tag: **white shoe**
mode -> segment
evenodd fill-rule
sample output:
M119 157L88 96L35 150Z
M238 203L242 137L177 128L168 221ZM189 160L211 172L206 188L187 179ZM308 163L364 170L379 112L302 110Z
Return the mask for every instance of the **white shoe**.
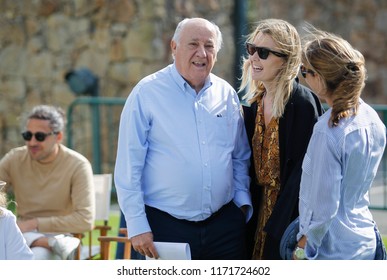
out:
M64 260L74 259L74 256L77 249L80 243L79 239L74 237L62 235L58 235L50 239L49 244L52 249L54 253L58 255Z

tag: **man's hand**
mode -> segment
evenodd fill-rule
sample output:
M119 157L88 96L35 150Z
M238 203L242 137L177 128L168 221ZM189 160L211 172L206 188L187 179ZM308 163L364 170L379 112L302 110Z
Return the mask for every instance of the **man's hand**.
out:
M159 256L153 242L153 235L151 232L147 232L133 237L131 238L131 242L134 249L136 251L142 255L157 259L159 258Z
M35 218L19 218L17 221L17 225L18 225L22 233L26 232L33 231L38 229L38 220Z

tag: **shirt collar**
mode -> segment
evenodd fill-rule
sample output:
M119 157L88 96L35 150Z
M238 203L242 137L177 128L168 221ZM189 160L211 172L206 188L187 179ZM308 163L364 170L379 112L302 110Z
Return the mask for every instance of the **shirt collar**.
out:
M182 76L178 71L174 62L171 68L171 73L174 80L181 89L185 91L186 87L191 87ZM212 85L212 73L210 73L210 74L206 79L203 88L199 91L201 92L206 89Z

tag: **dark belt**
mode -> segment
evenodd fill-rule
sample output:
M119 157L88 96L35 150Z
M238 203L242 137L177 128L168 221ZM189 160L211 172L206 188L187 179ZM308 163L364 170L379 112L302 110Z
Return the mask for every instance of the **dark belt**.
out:
M169 216L175 219L182 221L186 223L193 224L197 225L206 224L213 221L216 218L224 211L229 208L234 206L234 202L232 201L230 201L230 202L222 206L219 210L215 212L210 216L204 220L198 221L192 221L184 219L179 219L175 217L174 217L168 213L157 208L146 205L144 206L149 209L154 209L152 210L157 211Z

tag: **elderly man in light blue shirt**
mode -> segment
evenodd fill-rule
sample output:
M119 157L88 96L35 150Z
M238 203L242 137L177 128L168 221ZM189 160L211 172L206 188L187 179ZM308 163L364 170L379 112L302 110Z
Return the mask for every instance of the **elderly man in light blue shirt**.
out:
M115 174L115 182L120 206L125 216L128 231L134 250L145 256L158 258L153 241L185 242L190 244L193 259L227 259L244 258L244 224L252 215L251 199L248 187L250 179L248 174L250 151L237 94L230 84L211 73L218 52L222 42L221 33L216 25L204 19L195 18L183 20L178 26L171 43L174 63L140 81L129 95L121 116ZM209 236L201 236L206 231ZM233 248L226 244L233 244Z

